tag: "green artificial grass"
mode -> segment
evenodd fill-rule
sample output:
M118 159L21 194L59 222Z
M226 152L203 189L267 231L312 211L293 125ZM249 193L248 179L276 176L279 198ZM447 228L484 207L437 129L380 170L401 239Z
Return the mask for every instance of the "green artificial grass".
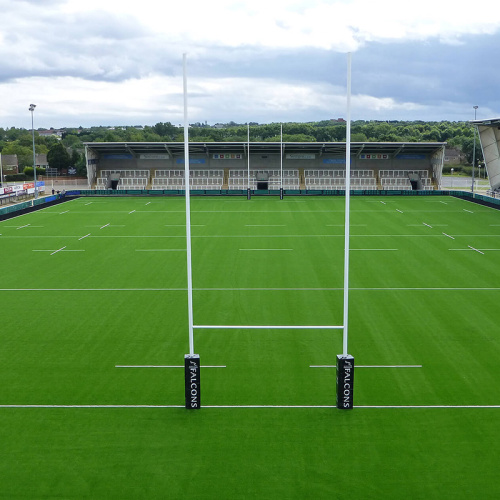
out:
M179 368L120 368L125 365L182 366L188 343L184 198L82 198L0 222L0 248L3 258L0 291L0 444L0 498L259 498L498 498L497 451L500 444L499 335L497 308L500 289L500 211L449 197L352 197L351 202L349 353L356 358L353 411L335 410L335 357L343 351L341 330L195 330L195 348L203 364L226 367L201 369L202 410L185 411L183 370ZM191 202L194 321L196 325L341 325L343 320L344 199L340 197L256 197L252 198L192 197Z

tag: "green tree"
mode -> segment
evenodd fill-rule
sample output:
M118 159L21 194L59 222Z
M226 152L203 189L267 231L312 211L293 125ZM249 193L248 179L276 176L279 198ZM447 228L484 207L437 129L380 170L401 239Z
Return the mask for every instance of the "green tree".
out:
M60 171L67 168L71 165L71 157L65 147L62 143L58 143L52 147L47 154L47 160L51 168L56 168Z
M21 171L27 166L33 166L33 153L32 146L21 146L17 140L12 142L8 142L4 147L1 154L8 155L17 155L19 168L19 171Z

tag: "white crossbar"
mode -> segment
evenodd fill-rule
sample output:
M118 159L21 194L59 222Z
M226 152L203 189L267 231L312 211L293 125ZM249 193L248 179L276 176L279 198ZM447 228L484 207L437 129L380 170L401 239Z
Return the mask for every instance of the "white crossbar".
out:
M308 326L296 325L287 326L281 325L271 325L267 326L257 325L193 325L193 328L202 329L341 329L345 328L342 326L316 325L306 325Z

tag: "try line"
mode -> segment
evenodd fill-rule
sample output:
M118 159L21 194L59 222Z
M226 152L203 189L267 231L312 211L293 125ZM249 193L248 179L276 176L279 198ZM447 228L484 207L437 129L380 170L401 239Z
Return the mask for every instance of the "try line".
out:
M0 408L11 408L15 409L28 408L36 408L40 409L45 408L49 409L66 408L70 409L74 408L87 409L143 409L147 408L151 409L170 408L185 408L185 405L128 405L112 404L104 405L92 404L82 405L46 404L0 404ZM365 409L499 409L500 405L355 405L354 408ZM209 409L331 409L337 409L336 405L203 405L202 408Z

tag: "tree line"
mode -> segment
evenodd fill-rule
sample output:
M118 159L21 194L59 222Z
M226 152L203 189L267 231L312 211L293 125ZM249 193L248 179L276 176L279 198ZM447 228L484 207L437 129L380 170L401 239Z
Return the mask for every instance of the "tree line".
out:
M81 127L62 129L62 137L40 135L35 131L35 153L47 154L50 166L61 170L73 165L80 174L85 174L84 142L182 142L184 139L183 126L176 126L169 122L159 122L152 126L134 126L112 127L98 126L86 128ZM191 142L246 142L249 130L251 142L279 142L283 128L283 142L342 142L346 140L346 123L341 120L325 120L317 122L297 123L239 124L234 122L212 126L200 123L190 124L189 137ZM472 163L474 144L474 130L470 122L458 122L444 121L436 122L414 121L357 121L351 123L351 142L447 142L448 146L460 150L465 156L468 163ZM0 129L0 154L17 154L20 170L28 166L33 166L31 130L12 128ZM482 161L482 154L478 138L476 138L476 160Z

